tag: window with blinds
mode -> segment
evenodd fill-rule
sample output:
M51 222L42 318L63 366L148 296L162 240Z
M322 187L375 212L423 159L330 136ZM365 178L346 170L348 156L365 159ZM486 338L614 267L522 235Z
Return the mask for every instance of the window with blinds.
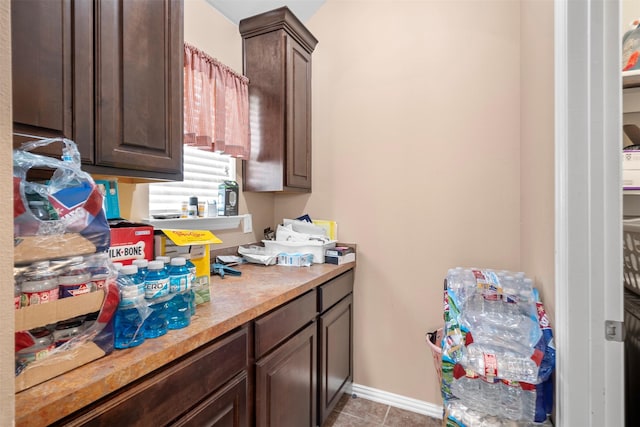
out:
M182 202L188 202L190 196L196 196L201 201L217 200L218 192L218 185L225 180L236 180L235 159L227 155L197 149L197 148L185 145L183 157L183 173L184 179L180 182L155 183L149 185L149 214L155 214L180 212Z

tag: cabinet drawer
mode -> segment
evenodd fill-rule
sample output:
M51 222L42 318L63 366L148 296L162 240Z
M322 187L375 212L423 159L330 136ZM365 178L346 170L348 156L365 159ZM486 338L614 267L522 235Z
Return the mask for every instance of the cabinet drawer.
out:
M320 286L318 296L318 311L323 312L332 306L353 291L354 274L352 269Z
M315 289L260 318L255 321L255 357L258 359L315 318L316 314L316 294Z
M175 427L200 427L204 426L213 427L248 427L247 401L248 389L248 383L246 371L236 377L219 390L199 404L198 406L170 426Z
M121 392L97 402L78 416L72 416L70 420L62 420L61 425L82 426L116 425L129 426L165 425L186 412L198 402L210 394L248 366L248 328L244 328L210 345L191 353L167 368L155 372L126 388Z

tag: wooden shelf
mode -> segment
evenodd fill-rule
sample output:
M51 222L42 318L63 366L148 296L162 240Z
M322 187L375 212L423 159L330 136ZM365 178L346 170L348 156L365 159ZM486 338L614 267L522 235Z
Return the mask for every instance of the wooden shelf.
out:
M623 86L622 84L623 89L629 88L640 87L640 70L634 70L630 71L622 71L623 82Z
M213 231L234 229L239 227L242 220L251 222L250 214L235 216L226 216L195 218L161 219L146 218L142 220L145 222L159 229L185 229L208 230ZM251 232L246 231L248 227L244 226L243 232Z

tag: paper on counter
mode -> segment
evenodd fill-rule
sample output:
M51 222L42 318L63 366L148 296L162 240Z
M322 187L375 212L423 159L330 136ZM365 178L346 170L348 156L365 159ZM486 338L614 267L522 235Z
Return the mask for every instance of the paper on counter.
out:
M313 234L296 231L293 224L290 223L286 225L278 225L276 232L276 241L299 242L319 241L325 243L330 241L331 239L324 234L324 229L320 227L314 226L316 232L320 230L317 234Z
M277 260L277 254L270 254L266 251L264 247L252 245L247 247L241 246L238 247L238 253L244 257L247 262L252 263L264 265L272 265L276 264Z
M283 224L291 230L295 232L303 233L308 235L329 237L325 228L308 222L304 221L289 219L283 219Z

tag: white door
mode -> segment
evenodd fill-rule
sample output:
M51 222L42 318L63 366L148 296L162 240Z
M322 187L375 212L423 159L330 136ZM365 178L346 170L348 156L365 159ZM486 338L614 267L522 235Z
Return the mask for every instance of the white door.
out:
M620 4L615 0L555 0L556 136L556 330L557 362L556 379L556 425L562 427L616 427L624 425L623 343L605 340L605 320L623 321L621 149L621 107L620 38L619 34Z

